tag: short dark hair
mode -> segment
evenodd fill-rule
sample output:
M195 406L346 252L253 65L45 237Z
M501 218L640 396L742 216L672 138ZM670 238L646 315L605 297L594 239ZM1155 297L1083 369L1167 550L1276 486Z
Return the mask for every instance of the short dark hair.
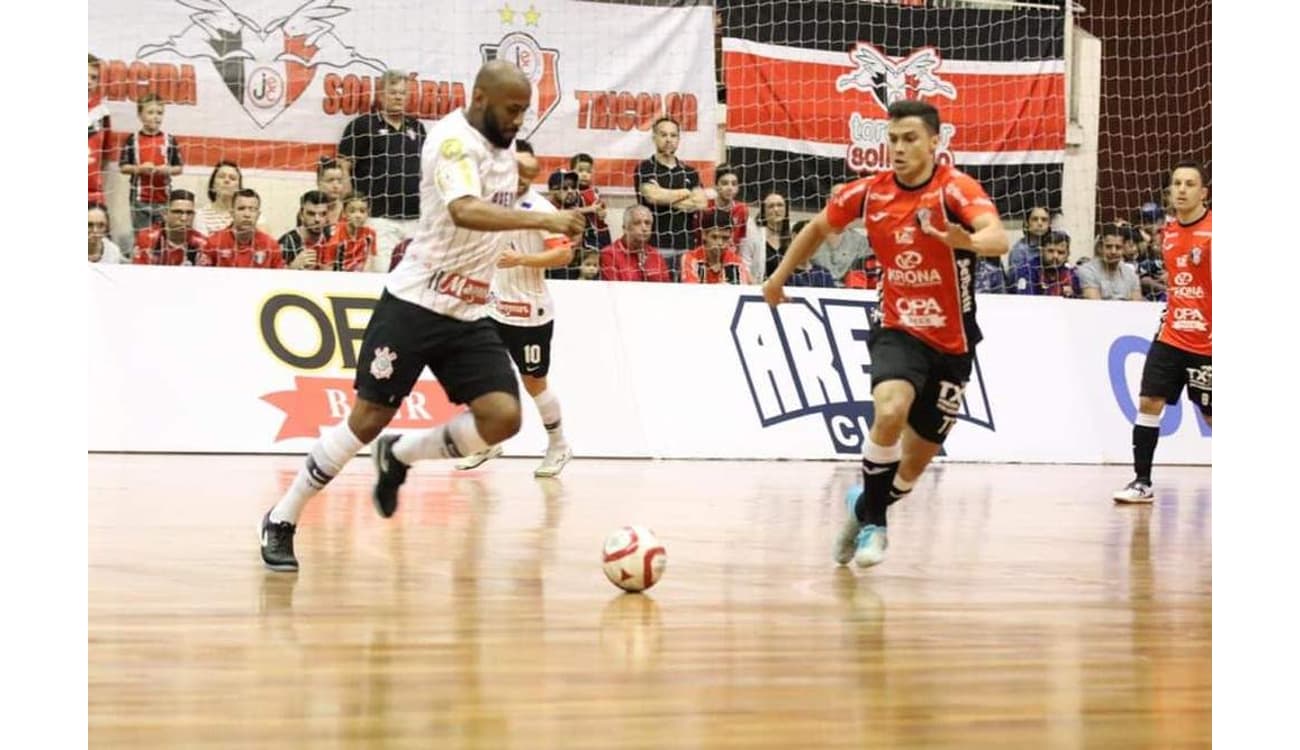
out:
M1070 238L1068 234L1062 231L1056 230L1050 230L1042 236L1041 245L1064 244L1068 246L1070 242Z
M353 191L344 196L339 203L345 208L353 202L362 202L365 206L368 213L370 210L370 200L367 195L356 191Z
M584 152L580 152L570 157L569 164L570 169L576 169L577 164L584 162L592 164L594 167L594 158L589 154Z
M242 188L237 190L232 199L232 204L240 198L252 198L257 200L260 208L261 199L259 194L254 190L250 188Z
M661 123L666 122L672 123L677 129L679 134L681 131L681 125L676 119L669 115L664 114L659 117L652 122L651 132L653 133Z
M174 201L178 200L195 201L195 195L190 191L182 189L174 189L169 193L167 203L169 204Z
M343 164L335 158L327 156L323 156L318 159L317 176L318 181L322 178L325 172L329 170L336 169L343 170Z
M236 162L226 159L220 159L214 166L208 182L207 190L207 194L210 201L216 201L216 195L214 187L216 175L222 167L231 167L236 171L239 180L238 185L238 189L242 189L242 172Z
M1126 235L1124 228L1114 223L1104 223L1100 231L1097 236L1097 242L1099 246L1106 236L1111 236L1117 237L1124 241Z
M1202 187L1208 186L1208 179L1206 171L1201 163L1192 159L1184 159L1174 164L1169 173L1171 180L1173 172L1179 169L1192 169L1196 171L1201 182Z
M714 180L715 185L724 177L728 175L736 176L738 183L740 180L740 176L737 169L732 165L724 163L719 165L718 166L715 171Z
M517 153L535 154L534 148L530 142L524 139L516 139L515 144L515 149Z
M309 203L320 205L325 205L330 203L329 197L322 191L315 189L304 192L300 197L300 208Z
M889 120L894 121L909 117L919 117L924 123L928 131L933 135L939 133L940 127L940 117L937 108L926 102L915 100L901 100L890 104L887 111Z

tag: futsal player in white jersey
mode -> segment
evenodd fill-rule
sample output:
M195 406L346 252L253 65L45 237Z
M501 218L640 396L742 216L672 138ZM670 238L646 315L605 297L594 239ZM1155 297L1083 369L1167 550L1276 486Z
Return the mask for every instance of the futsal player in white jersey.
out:
M518 369L525 389L534 400L548 436L548 448L542 463L533 474L540 478L557 476L573 455L561 430L561 410L558 397L549 390L546 377L549 371L550 349L554 326L554 304L544 278L544 269L566 266L573 258L573 242L565 235L532 230L512 232L493 279L489 314ZM521 139L515 143L519 178L516 208L550 214L558 211L549 200L532 189L531 183L541 169L530 144ZM501 444L494 445L465 458L457 464L457 469L472 469L501 454Z
M446 116L430 130L421 156L420 217L418 229L400 264L391 272L364 334L355 377L356 403L347 420L324 430L285 496L262 518L260 543L263 562L272 570L297 571L293 543L297 522L308 500L322 489L363 446L377 439L426 366L430 368L452 402L468 405L470 410L427 432L379 438L372 452L378 475L373 495L377 511L386 518L396 510L398 492L410 464L421 459L464 457L516 434L521 421L516 380L506 349L487 314L488 292L509 230L539 230L564 234L581 233L585 217L571 210L546 214L512 208L519 183L512 143L530 103L531 87L527 77L511 63L499 59L485 64L476 75L470 107Z

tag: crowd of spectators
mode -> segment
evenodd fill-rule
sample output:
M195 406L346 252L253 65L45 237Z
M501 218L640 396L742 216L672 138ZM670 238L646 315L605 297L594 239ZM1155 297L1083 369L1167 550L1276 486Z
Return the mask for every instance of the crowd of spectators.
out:
M263 226L261 195L246 185L238 162L219 160L209 174L203 206L193 192L172 187L171 180L185 170L177 139L164 129L165 104L157 95L145 95L136 103L140 129L128 134L116 150L119 171L130 178L131 242L115 244L111 238L103 172L112 154L111 122L99 92L100 61L88 57L88 258L90 262L385 272L398 264L419 220L420 155L427 135L423 123L406 113L408 77L403 71L385 71L378 84L375 109L347 123L335 153L318 160L315 187L300 194L295 224L277 237ZM635 168L635 202L620 214L622 234L614 240L609 209L596 186L597 160L587 153L573 154L566 167L548 175L546 196L559 208L580 210L589 219L570 265L547 272L553 279L746 284L761 283L780 263L804 221L792 225L787 197L772 189L753 208L742 200L743 176L735 166L719 164L708 187L697 169L676 157L682 130L674 118L663 116L650 127L654 153ZM1118 300L1164 300L1165 277L1159 243L1166 212L1156 203L1143 204L1134 223L1118 220L1100 227L1093 256L1071 263L1070 236L1054 228L1049 207L1035 206L1023 216L1023 235L1005 258L979 258L976 268L976 292ZM876 289L881 269L860 226L830 235L811 259L791 277L790 286Z

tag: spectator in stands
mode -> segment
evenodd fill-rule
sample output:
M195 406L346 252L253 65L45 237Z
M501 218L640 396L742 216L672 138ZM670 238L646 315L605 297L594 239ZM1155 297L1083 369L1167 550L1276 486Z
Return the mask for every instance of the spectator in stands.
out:
M582 208L582 198L578 189L579 181L577 173L566 169L560 169L552 172L548 178L548 190L546 196L555 207L561 210L578 209ZM576 252L567 265L545 269L546 278L577 280L581 263L581 253ZM569 238L575 245L580 247L583 240L583 235L576 235Z
M1083 298L1088 299L1119 300L1141 300L1140 282L1136 271L1123 261L1124 232L1120 226L1112 223L1104 225L1097 240L1097 257L1090 262L1082 265L1076 271Z
M92 54L88 55L88 203L104 205L105 195L103 175L111 148L110 136L111 128L111 120L108 108L103 99L99 85L101 69L99 59Z
M1001 294L1008 293L1007 283L1007 275L999 257L978 256L975 262L975 292L980 293L986 293Z
M707 203L698 171L677 159L676 154L680 140L680 124L672 117L662 116L653 123L652 129L655 154L638 164L634 178L637 189L638 202L651 210L653 218L653 230L650 242L664 257L675 274L682 254L694 247L693 214L704 208Z
M601 252L589 249L585 249L582 255L578 279L581 280L599 280L601 277L601 268L600 264Z
M197 211L194 227L206 236L210 237L215 233L230 226L233 220L233 202L236 193L243 189L242 180L242 172L235 162L223 159L217 162L210 176L207 188L207 196L211 205Z
M369 217L369 201L365 196L353 194L342 200L345 218L333 226L333 236L327 245L321 260L322 267L337 271L385 271L379 264L375 233L367 224Z
M1043 206L1035 206L1026 213L1023 223L1023 238L1013 246L1009 254L1008 261L1010 271L1014 275L1020 266L1030 266L1032 261L1036 260L1043 236L1050 230L1051 218L1049 209Z
M199 254L206 245L206 238L192 227L196 212L194 194L187 190L177 189L170 193L161 225L155 225L143 228L135 235L132 264L144 265L192 266L197 264Z
M1160 204L1153 201L1148 201L1139 208L1138 215L1138 225L1149 237L1153 238L1162 231L1167 218L1166 213Z
M623 236L600 251L600 279L608 281L633 281L668 282L672 280L667 262L650 243L653 227L652 213L647 207L640 205L630 205L623 213Z
M1131 266L1136 270L1139 257L1139 245L1142 239L1142 234L1137 227L1121 220L1116 222L1120 226L1123 237L1123 246L1122 253L1123 261Z
M92 263L119 264L126 262L119 247L108 238L110 225L107 208L101 203L90 203L88 207L88 261Z
M847 272L841 280L842 285L846 288L865 289L872 290L877 289L882 273L879 262L875 255L872 253L861 260L859 264Z
M328 217L331 226L336 225L343 220L343 197L349 194L348 185L343 165L338 160L328 157L321 157L318 163L317 176L317 189L325 194L330 199Z
M684 283L725 284L752 284L752 278L741 257L731 244L732 229L730 212L715 209L704 213L701 220L701 228L703 235L703 245L682 255L680 264L681 270L680 281Z
M137 232L154 224L161 224L167 206L172 176L182 174L183 166L176 138L163 132L164 103L158 94L151 92L138 99L137 108L141 129L127 136L120 153L119 166L121 173L130 176L130 200L132 229Z
M588 153L579 153L570 158L569 167L577 176L578 180L577 190L581 201L579 209L587 217L587 227L584 232L581 245L596 251L612 243L612 236L606 222L607 208L594 183L594 158Z
M207 244L199 255L199 265L206 266L248 268L283 268L285 264L281 249L274 238L257 228L260 217L260 197L254 190L245 188L236 192L233 201L233 220L230 226L209 236Z
M733 228L732 247L739 249L744 245L752 226L748 205L738 198L740 190L739 175L735 168L727 164L720 164L715 171L714 186L711 195L706 192L707 203L704 210L722 210L730 213ZM702 236L697 233L696 242L702 242ZM697 219L703 214L697 214Z
M815 256L803 265L797 267L787 282L787 286L800 287L810 287L833 288L837 286L836 277L824 267L815 263ZM806 219L795 224L792 230L792 235L796 236L809 223Z
M1030 263L1018 267L1012 271L1012 293L1024 295L1079 297L1080 293L1078 282L1073 270L1067 263L1069 255L1069 237L1065 232L1050 231L1040 237L1038 252Z
M765 195L761 204L758 220L759 229L757 238L761 241L760 246L764 260L764 278L770 276L779 265L792 239L786 199L780 192L772 191Z
M321 190L310 190L301 195L297 226L279 238L279 243L285 264L289 268L299 270L333 270L332 258L327 258L326 248L332 241L333 229L328 221L329 198Z
M414 234L420 213L421 153L428 133L419 119L405 115L408 92L408 76L404 71L388 70L383 73L378 88L378 108L373 112L357 117L346 126L338 148L338 155L355 191L368 196L371 202L371 225L376 234L381 263L387 263L397 242Z

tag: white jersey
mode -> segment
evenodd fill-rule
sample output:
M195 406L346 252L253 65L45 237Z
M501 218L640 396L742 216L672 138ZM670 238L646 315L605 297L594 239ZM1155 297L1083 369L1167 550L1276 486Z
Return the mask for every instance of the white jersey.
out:
M462 110L448 115L430 129L421 155L420 216L417 230L399 265L389 273L385 288L393 295L442 315L472 322L486 316L489 292L499 254L504 247L508 232L467 230L454 225L447 206L459 197L472 196L506 207L513 205L518 187L517 169L513 148L498 149L468 123Z
M489 314L496 320L506 324L527 327L543 325L553 320L554 305L545 281L545 269L520 266L506 269L497 268L492 285L492 303ZM569 239L562 235L546 233L540 230L517 230L508 233L507 242L518 252L528 255L539 254L560 244L569 244ZM530 187L514 206L518 209L546 213L558 212L552 203Z

